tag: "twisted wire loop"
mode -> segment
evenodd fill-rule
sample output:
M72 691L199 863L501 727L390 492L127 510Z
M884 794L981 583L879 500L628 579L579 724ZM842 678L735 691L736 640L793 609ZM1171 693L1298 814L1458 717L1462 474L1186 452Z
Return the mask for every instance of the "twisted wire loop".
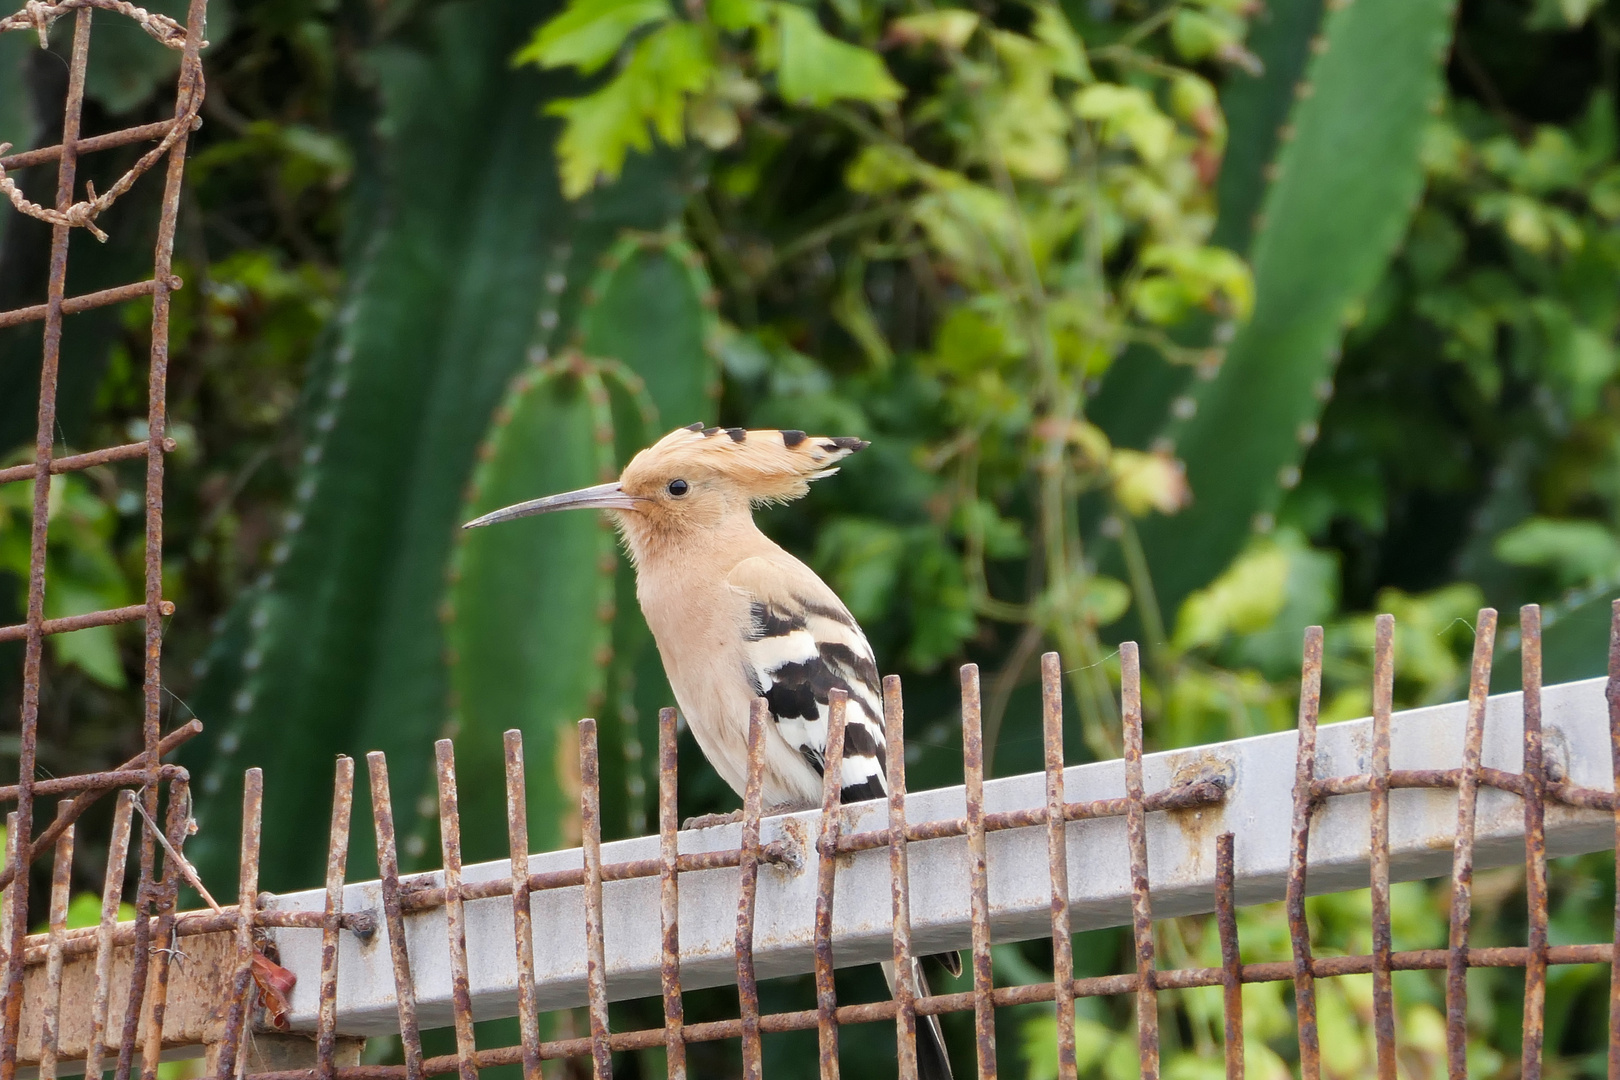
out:
M30 201L0 164L0 191L19 212L53 225L86 228L97 240L105 243L109 236L96 225L94 220L132 187L137 179L170 151L179 138L200 126L198 115L203 98L203 76L200 63L188 81L183 74L176 118L161 141L138 160L108 191L98 196L92 183L86 181L88 199L58 210ZM111 11L132 18L153 38L170 49L182 50L185 46L186 28L165 14L149 12L124 0L60 0L56 3L28 0L18 13L0 19L0 33L31 28L37 32L41 48L47 47L49 29L57 19L71 11L88 8ZM10 148L11 143L0 143L0 157ZM207 48L206 40L198 47Z

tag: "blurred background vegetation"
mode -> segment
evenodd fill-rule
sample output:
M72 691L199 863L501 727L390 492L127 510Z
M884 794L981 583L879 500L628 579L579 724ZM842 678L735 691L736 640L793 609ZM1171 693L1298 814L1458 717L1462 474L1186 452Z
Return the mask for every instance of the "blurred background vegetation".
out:
M565 845L577 832L574 720L603 718L607 830L625 836L648 827L656 708L671 701L610 530L580 514L460 537L454 526L485 508L610 477L637 447L690 420L861 435L874 445L802 503L761 515L763 527L835 584L908 691L913 786L960 782L956 665L972 660L985 671L987 759L1000 776L1039 768L1037 655L1064 654L1070 762L1117 755L1117 641L1144 642L1149 743L1170 748L1291 726L1303 626L1327 625L1326 720L1369 712L1372 614L1397 615L1399 705L1461 697L1477 608L1504 611L1494 689L1517 688L1516 608L1546 604L1548 682L1602 672L1608 601L1620 593L1620 71L1620 5L1591 0L991 0L950 8L874 0L544 0L213 0L204 127L195 140L178 243L166 522L169 724L200 716L208 731L184 753L200 788L195 855L208 879L232 880L242 769L267 769L266 887L317 884L333 754L388 750L409 866L437 864L429 743L456 735L469 858L500 855L499 731L526 730L536 847ZM109 768L137 747L140 643L126 627L52 638L41 716L41 770ZM49 615L127 604L139 595L141 472L131 463L53 482ZM144 438L147 312L136 306L75 317L64 345L58 452ZM174 57L111 17L97 19L87 131L163 117ZM56 141L68 34L59 28L45 53L24 33L0 37L0 139L24 148ZM1605 971L1562 967L1549 974L1549 1076L1602 1075ZM156 190L145 184L102 218L110 244L75 239L71 292L130 281L149 259ZM1473 1075L1516 1076L1521 974L1472 972ZM1605 940L1614 905L1612 856L1560 861L1553 874L1553 940ZM1343 978L1320 991L1325 1065L1334 1078L1366 1074L1371 1062L1371 982ZM1220 1076L1218 991L1165 995L1168 1077ZM36 409L38 329L0 331L0 453L25 459ZM1444 1074L1441 983L1425 973L1400 973L1402 1069L1412 1077ZM42 301L48 230L11 213L0 217L0 309ZM1246 987L1251 1076L1286 1076L1295 1051L1288 990ZM1080 1026L1085 1075L1136 1075L1128 1001L1085 1001ZM0 487L0 622L22 617L29 491ZM1055 1076L1050 1009L1001 1015L1005 1075ZM1475 942L1523 940L1522 872L1481 874ZM1443 944L1447 891L1416 883L1396 888L1397 948ZM1365 893L1312 901L1321 952L1369 949ZM1215 963L1219 948L1206 919L1159 926L1165 963ZM683 746L682 811L731 810L736 798ZM1286 926L1273 906L1240 917L1247 959L1286 957ZM1099 931L1078 939L1081 974L1120 970L1129 938ZM998 981L1047 979L1050 955L1036 945L997 948ZM811 1075L814 1037L768 1041L771 1075ZM882 1026L844 1033L850 1075L893 1052ZM693 1047L700 1076L736 1073L735 1047ZM807 981L767 984L766 1008L809 1007ZM0 697L17 700L21 645L0 645ZM689 994L689 1018L726 1015L727 993ZM846 973L851 1000L883 992L873 973ZM618 1063L622 1075L662 1075L652 1054ZM115 175L133 151L94 158L92 178ZM971 1027L952 1016L946 1032L970 1061ZM614 1025L657 1022L631 1002ZM361 840L350 877L375 872Z

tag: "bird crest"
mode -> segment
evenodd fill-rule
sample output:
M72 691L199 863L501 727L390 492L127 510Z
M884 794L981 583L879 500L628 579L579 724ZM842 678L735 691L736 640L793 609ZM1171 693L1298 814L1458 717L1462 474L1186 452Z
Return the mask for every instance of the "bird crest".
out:
M625 470L623 480L627 490L639 479L678 475L718 479L735 486L755 505L778 503L800 498L807 492L809 482L836 473L838 462L870 444L856 437L809 436L804 431L706 427L699 423L674 430L635 456Z

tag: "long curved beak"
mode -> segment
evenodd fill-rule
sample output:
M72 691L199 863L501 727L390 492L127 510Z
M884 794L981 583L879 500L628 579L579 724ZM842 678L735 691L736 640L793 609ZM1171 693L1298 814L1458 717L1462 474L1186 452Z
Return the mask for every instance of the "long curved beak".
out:
M572 509L608 509L629 510L637 508L638 498L624 493L618 481L527 501L497 510L464 524L464 530L554 511Z

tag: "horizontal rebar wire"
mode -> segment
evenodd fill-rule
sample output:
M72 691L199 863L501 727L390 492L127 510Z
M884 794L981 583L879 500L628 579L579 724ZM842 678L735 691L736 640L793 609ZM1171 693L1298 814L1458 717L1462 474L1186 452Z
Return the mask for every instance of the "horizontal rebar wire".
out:
M79 454L53 458L50 463L50 473L57 475L146 456L148 448L145 442L127 444ZM0 483L33 479L33 467L29 464L0 469ZM178 444L173 438L166 438L163 443L165 451L173 452Z
M1154 981L1160 991L1222 986L1227 973L1220 967L1157 970ZM1075 998L1134 995L1138 977L1132 973L1075 979L1072 986ZM1052 982L996 988L989 992L996 1008L1053 1002L1056 990ZM1609 964L1614 946L1607 944L1552 946L1547 953L1551 965ZM893 1022L899 1008L890 1000L838 1007L835 1017L839 1025ZM1468 966L1483 968L1523 968L1531 955L1527 947L1469 949ZM1319 978L1372 974L1373 958L1369 955L1317 958L1313 963L1313 976ZM759 1028L764 1035L816 1029L818 1018L816 1009L761 1015ZM1431 949L1391 953L1391 971L1445 970L1449 950ZM686 1044L741 1038L741 1019L687 1024L683 1029ZM921 1016L972 1011L974 1003L973 991L917 998L914 1007ZM1242 984L1288 982L1295 976L1292 961L1240 965L1239 980ZM614 1053L653 1049L663 1043L663 1028L610 1034L608 1042ZM404 1080L404 1066L369 1065L337 1068L335 1080ZM591 1040L587 1037L542 1042L541 1051L546 1059L589 1056ZM475 1062L479 1069L521 1063L521 1046L477 1051ZM458 1060L455 1055L442 1055L422 1061L422 1076L455 1073ZM309 1080L308 1070L284 1070L255 1073L256 1080Z
M114 609L110 609L79 615L43 620L41 634L47 636L96 627L139 621L147 615L146 605L133 605ZM25 640L28 633L28 624L0 626L0 642ZM164 616L172 615L175 609L172 602L163 601L160 610Z
M158 290L157 280L146 280L64 299L61 306L63 315L75 314L152 295ZM40 304L0 312L0 328L6 328L46 319L48 305ZM171 276L168 284L171 290L178 290L183 284L180 278ZM146 444L141 442L138 456L145 456ZM16 477L6 476L8 480Z
M117 147L141 141L159 140L166 136L175 122L171 119L140 126L128 128L102 135L77 140L74 145L75 153L80 155ZM58 144L31 150L0 156L0 168L10 171L56 161L60 158L63 147Z

